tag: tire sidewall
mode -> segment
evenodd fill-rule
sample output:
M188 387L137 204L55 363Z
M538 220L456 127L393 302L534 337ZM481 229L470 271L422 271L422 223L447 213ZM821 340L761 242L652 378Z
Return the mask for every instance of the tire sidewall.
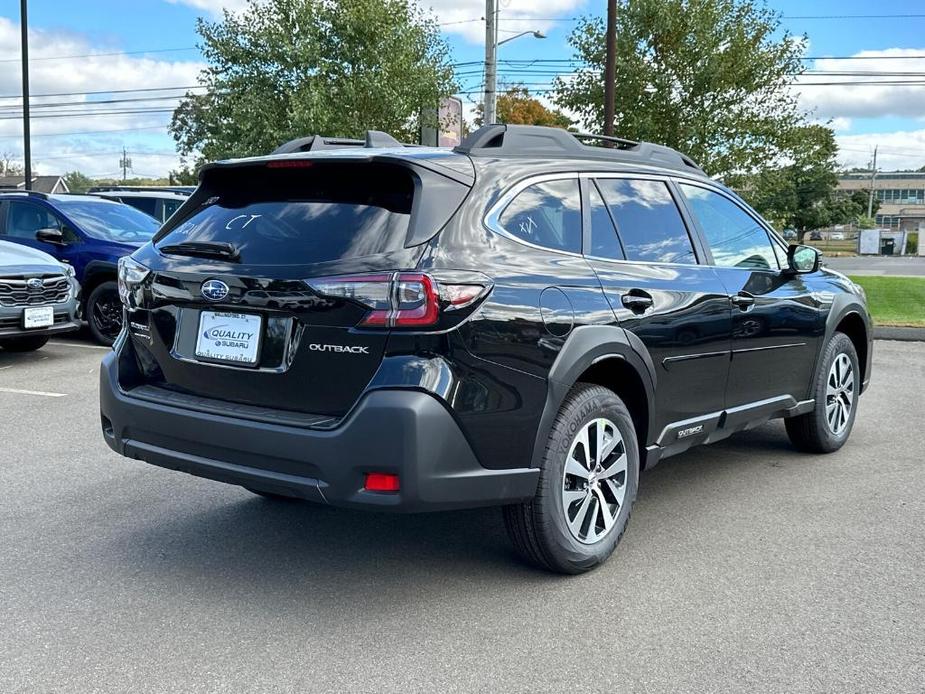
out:
M612 554L626 527L637 491L639 474L639 454L634 425L626 407L616 395L602 387L596 387L576 400L568 403L554 423L546 453L541 480L543 486L546 538L552 552L552 558L563 570L576 572L585 570L603 562ZM600 417L608 418L616 425L623 440L627 456L626 493L614 526L604 539L594 544L583 544L573 537L567 525L561 492L566 461L575 435L592 420Z
M815 397L816 401L815 413L817 418L817 427L823 439L824 447L828 450L835 450L841 447L848 439L852 431L858 408L861 384L861 375L856 350L850 338L840 332L834 334L827 345L817 378ZM836 435L830 430L826 416L826 391L830 370L835 360L841 354L845 354L850 362L855 381L855 385L851 410L849 416L848 424L840 435Z

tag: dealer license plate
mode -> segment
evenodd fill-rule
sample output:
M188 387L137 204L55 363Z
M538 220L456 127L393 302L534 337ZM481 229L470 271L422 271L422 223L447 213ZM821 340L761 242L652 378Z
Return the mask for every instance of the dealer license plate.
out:
M262 319L259 315L224 312L201 311L195 353L197 357L210 360L249 365L257 364L262 329Z
M25 329L39 328L52 326L54 322L54 310L52 306L44 306L40 307L25 308L23 315L23 325Z

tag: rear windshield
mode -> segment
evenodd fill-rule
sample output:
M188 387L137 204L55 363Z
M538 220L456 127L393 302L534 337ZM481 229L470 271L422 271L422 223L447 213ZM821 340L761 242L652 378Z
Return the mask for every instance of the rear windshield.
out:
M399 167L361 163L347 165L327 163L307 168L279 168L253 167L213 171L207 189L216 194L179 225L157 241L157 246L187 242L216 242L233 244L242 262L256 264L302 264L371 256L401 249L407 236L414 187L410 172Z

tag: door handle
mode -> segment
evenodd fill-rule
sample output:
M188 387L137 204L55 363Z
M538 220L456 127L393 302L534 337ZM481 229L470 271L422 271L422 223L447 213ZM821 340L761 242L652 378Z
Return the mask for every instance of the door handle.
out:
M731 302L742 310L746 310L755 304L755 297L745 292L739 292L738 294L731 297Z
M653 306L653 300L651 296L640 290L631 290L631 293L626 293L621 297L621 301L624 306L635 313L641 313Z

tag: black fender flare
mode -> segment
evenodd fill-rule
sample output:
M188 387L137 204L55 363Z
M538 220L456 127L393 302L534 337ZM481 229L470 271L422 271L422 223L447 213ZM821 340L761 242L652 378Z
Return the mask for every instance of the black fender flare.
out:
M861 392L865 389L870 377L870 364L872 353L871 344L873 337L873 327L869 311L856 295L848 293L835 293L825 321L824 333L818 347L816 358L817 369L821 358L823 351L837 328L845 318L853 314L858 316L863 323L867 345L865 362L862 366L865 375Z
M656 385L656 373L654 364L643 343L634 334L616 326L579 326L569 335L551 368L547 379L547 395L537 431L531 464L535 468L540 466L547 439L554 420L566 396L581 374L591 366L605 359L616 358L624 361L635 370L644 386L648 403L648 432L654 431L654 397ZM640 441L640 445L644 447L648 442Z
M84 269L81 281L81 286L85 298L89 295L91 287L99 283L96 279L102 276L108 278L101 281L116 280L118 275L118 268L116 263L100 260L93 260L88 263Z

